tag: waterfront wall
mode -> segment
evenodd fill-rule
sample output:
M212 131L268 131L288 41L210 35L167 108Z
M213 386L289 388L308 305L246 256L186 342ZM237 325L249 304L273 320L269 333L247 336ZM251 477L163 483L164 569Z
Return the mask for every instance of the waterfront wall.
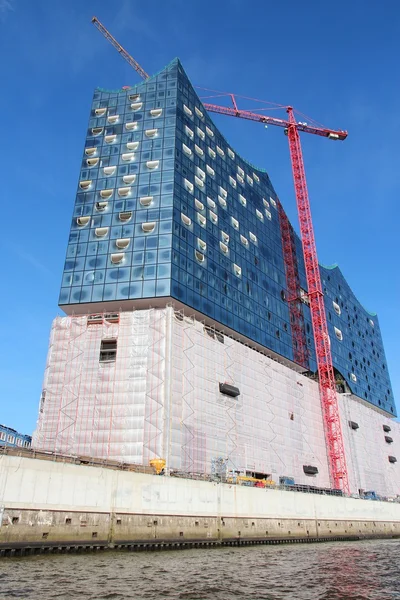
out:
M0 457L0 549L41 546L101 546L206 542L221 543L278 540L307 540L394 536L400 536L400 504L319 495L270 489L262 489L142 474L104 468L78 465L5 455Z

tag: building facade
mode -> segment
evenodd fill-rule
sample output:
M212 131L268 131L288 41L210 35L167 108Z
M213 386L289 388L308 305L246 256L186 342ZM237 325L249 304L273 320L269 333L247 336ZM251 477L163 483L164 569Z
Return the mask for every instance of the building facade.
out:
M327 485L326 458L320 438L323 432L315 375L316 363L301 242L291 226L267 173L246 162L227 142L205 110L177 58L160 73L133 88L113 91L95 90L74 208L59 303L68 316L54 321L35 445L46 448L128 459L141 462L166 453L176 468L208 471L217 452L228 454L234 468L257 471L283 477L290 470L303 480L305 463L319 460L320 483ZM338 267L320 267L338 392L345 398L351 398L374 411L378 421L395 416L395 405L377 316L368 312L358 301ZM298 376L302 381L277 392L271 402L271 440L260 433L266 424L261 416L277 371L257 375L261 390L241 391L235 405L225 401L216 385L229 381L236 387L237 369L229 367L229 352L224 352L226 363L220 372L208 363L208 349L198 340L194 344L209 367L202 380L200 372L192 382L197 365L172 377L173 386L192 386L174 394L165 375L184 361L173 341L178 317L168 317L170 313L192 318L215 349L222 347L221 340L234 340L238 348L251 348L245 377L252 380L252 367L262 355L269 365L280 365L291 382ZM300 291L301 341L303 358L299 360L286 276L287 258L282 239L290 234ZM288 447L284 426L273 430L277 421L273 410L295 415L285 404L295 404L303 416L302 433L293 434L300 446ZM136 330L135 314L151 309L154 321L162 330L141 355L138 348L147 331ZM210 394L226 417L198 408L199 422L189 424L184 412L197 413L192 403ZM271 456L272 439L280 439L279 464ZM206 424L215 418L221 426L208 435ZM238 451L225 448L231 431ZM259 405L252 407L241 394L258 399ZM246 424L245 414L252 419L255 430ZM307 405L315 395L316 405ZM284 460L290 464L282 473Z
M19 433L14 429L8 427L4 425L0 424L0 446L23 447L27 448L31 446L32 439L31 436Z

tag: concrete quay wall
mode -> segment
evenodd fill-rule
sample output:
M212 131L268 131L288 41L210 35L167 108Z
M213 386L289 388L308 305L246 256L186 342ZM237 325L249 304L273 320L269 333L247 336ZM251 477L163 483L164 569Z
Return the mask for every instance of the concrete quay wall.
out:
M5 455L0 457L0 553L4 554L13 549L32 548L103 547L157 547L208 544L276 543L282 541L324 541L330 539L354 539L368 537L400 537L400 504L328 496L271 489L262 489L122 471L119 470Z

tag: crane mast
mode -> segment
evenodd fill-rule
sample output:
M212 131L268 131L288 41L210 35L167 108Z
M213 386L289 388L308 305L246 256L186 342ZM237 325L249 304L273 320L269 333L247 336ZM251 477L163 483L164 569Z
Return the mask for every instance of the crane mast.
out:
M341 426L334 371L318 260L299 132L309 133L334 140L344 140L347 136L347 131L328 129L296 121L292 107L287 107L288 119L280 119L239 109L234 95L230 94L233 107L202 103L207 111L259 122L284 128L288 138L303 251L310 309L314 338L319 379L319 387L331 483L334 488L349 494L349 485L342 430ZM296 321L292 330L293 341L296 341L293 358L301 364L307 364L308 354L302 339L302 314L299 305L299 286L295 263L296 258L289 224L279 201L278 207L283 239L284 260L288 283L290 316ZM149 76L143 69L115 39L95 16L92 22L121 55L139 74L144 79L148 80Z
M336 389L335 377L331 352L319 266L306 180L303 157L297 125L292 108L288 107L287 111L289 116L288 138L299 220L310 306L310 310L313 329L319 380L319 387L331 477L334 488L349 492L348 479L343 440Z

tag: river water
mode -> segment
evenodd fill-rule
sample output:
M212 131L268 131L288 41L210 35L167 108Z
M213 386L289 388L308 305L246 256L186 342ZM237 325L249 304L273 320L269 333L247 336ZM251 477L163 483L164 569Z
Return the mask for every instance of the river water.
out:
M244 599L265 600L385 600L400 599L400 540L378 540L372 541L246 547L240 548L218 548L140 553L128 552L107 552L103 554L38 556L22 558L4 559L0 562L0 600L76 600L147 600L151 599L218 600Z

